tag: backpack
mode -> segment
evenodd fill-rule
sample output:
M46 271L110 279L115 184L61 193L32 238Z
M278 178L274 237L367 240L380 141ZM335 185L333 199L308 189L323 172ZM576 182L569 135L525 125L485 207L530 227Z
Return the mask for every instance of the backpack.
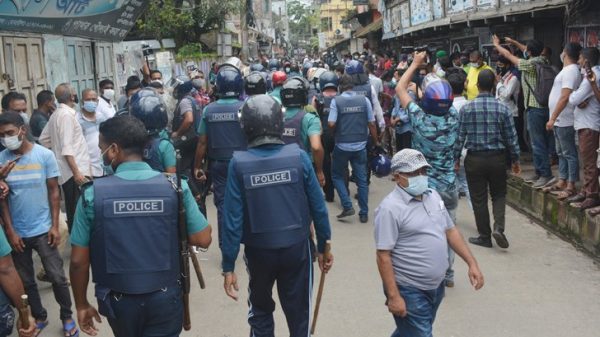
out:
M549 96L551 91L556 77L558 73L557 69L553 66L549 64L543 63L535 63L536 77L536 81L535 88L532 88L530 83L523 77L524 80L537 102L543 107L548 107Z

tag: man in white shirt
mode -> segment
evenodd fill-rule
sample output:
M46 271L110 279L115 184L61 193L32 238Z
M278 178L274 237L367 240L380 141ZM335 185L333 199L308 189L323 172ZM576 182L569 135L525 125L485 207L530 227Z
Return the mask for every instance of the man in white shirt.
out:
M76 204L79 197L79 187L89 180L91 176L90 163L90 159L86 142L81 127L76 118L75 106L79 101L75 91L69 83L62 83L57 86L55 93L59 106L51 116L40 136L39 143L53 151L59 164L60 175L58 181L63 191L69 231L71 231Z
M111 118L116 114L116 110L114 106L114 99L115 95L114 84L109 78L104 80L100 81L99 85L100 93L100 98L98 102L98 106L96 112L97 116L101 116L105 120Z
M88 147L88 152L90 157L91 169L91 173L93 178L102 177L104 173L99 145L99 127L106 117L97 113L99 101L97 93L92 89L84 89L82 92L82 100L81 111L77 113L77 119L80 125Z
M383 91L383 85L382 80L373 73L374 69L374 65L372 63L368 63L366 66L367 73L369 77L369 80L371 84L375 90L375 93L378 95L382 93Z

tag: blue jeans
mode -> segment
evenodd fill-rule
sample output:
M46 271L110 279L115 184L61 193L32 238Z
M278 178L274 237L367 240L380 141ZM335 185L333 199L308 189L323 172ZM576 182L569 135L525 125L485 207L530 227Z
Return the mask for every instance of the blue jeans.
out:
M347 190L345 180L348 164L351 164L352 170L358 189L358 201L360 209L359 215L368 215L368 193L367 170L367 154L366 149L351 152L342 150L336 146L333 151L332 160L332 178L334 186L337 191L344 210L352 208L352 201Z
M11 306L7 303L0 305L0 337L5 337L11 335L13 328L15 320L15 315Z
M537 174L543 177L550 177L552 176L550 159L552 138L551 134L545 129L549 118L549 113L548 108L537 108L529 107L527 111L527 117L528 129L531 140L534 166Z
M431 290L424 291L410 286L398 286L400 293L404 300L406 305L407 313L405 317L394 316L396 329L390 337L433 337L432 328L438 308L441 303L445 293L445 288L443 282L438 288Z
M438 191L451 218L454 224L456 225L456 213L458 205L458 190L453 187L448 190ZM455 253L448 244L448 261L449 265L445 277L445 281L454 281L454 274L453 265L455 258Z
M571 182L575 182L579 180L579 167L577 147L575 141L575 136L576 134L574 128L572 127L554 127L554 132L556 144L556 150L559 160L559 178Z

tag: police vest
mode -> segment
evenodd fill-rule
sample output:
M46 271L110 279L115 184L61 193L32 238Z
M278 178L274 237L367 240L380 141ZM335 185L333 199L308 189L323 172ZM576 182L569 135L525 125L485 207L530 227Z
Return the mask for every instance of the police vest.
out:
M335 97L338 114L335 131L335 143L351 143L367 141L368 137L368 112L367 103L363 95L344 96L343 95Z
M352 90L354 92L367 98L372 105L372 93L370 81L359 85L355 85Z
M322 94L317 95L317 109L319 116L322 125L323 135L329 134L330 132L328 121L330 110L330 105L332 101L336 96L325 96Z
M258 156L248 151L234 153L233 159L235 163L234 169L237 178L241 185L241 192L245 200L244 228L243 229L242 242L247 246L272 249L289 247L304 240L309 236L310 228L310 217L307 197L304 186L304 168L301 155L301 149L295 144L290 144L282 147L278 153L267 157Z
M160 158L160 143L167 140L159 138L161 137L157 135L149 141L144 149L143 155L143 159L152 169L157 171L164 172L165 168Z
M302 124L303 119L306 114L305 110L301 110L292 118L284 121L284 130L282 138L285 144L297 144L302 150L306 151L305 145L301 136Z
M124 180L114 175L94 180L94 197L95 225L91 234L90 253L93 281L98 284L118 292L129 294L143 294L156 291L177 281L180 273L178 248L177 195L170 182L162 174L147 180Z
M204 116L206 123L208 142L208 157L211 159L230 159L234 151L245 150L247 145L246 139L240 124L238 114L243 102L239 101L231 104L225 104L211 103L206 108Z

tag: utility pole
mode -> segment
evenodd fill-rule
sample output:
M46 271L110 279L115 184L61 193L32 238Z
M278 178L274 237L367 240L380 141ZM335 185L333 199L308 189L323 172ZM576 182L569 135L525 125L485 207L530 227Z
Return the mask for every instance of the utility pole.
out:
M248 35L248 31L247 18L248 8L247 8L249 0L241 0L242 4L242 10L240 16L241 41L242 48L241 53L241 59L243 62L247 62L249 56Z

